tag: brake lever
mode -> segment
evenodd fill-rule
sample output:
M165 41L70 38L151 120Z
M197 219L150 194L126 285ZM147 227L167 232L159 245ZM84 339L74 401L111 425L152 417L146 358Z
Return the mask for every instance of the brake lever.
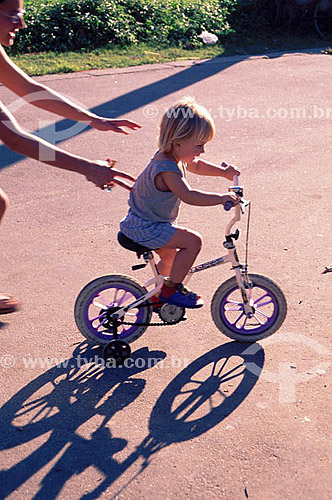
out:
M250 200L246 200L243 198L242 197L240 201L240 205L241 213L244 214L245 212L245 208L250 205Z

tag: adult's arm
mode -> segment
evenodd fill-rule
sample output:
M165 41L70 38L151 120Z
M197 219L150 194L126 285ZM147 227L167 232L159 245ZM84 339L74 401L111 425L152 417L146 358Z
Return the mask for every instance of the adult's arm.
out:
M108 184L113 182L127 188L131 186L116 178L118 177L132 181L136 181L134 177L115 168L111 168L106 161L92 161L67 152L27 132L21 128L14 117L0 101L0 139L11 149L16 152L53 166L66 170L79 173L86 176L86 178L97 186L101 188Z
M19 96L27 100L32 104L47 111L51 112L74 121L86 123L99 130L116 132L125 134L129 133L121 128L126 127L133 130L140 128L140 125L129 120L116 120L97 116L97 115L72 102L68 99L55 91L37 82L30 77L12 62L1 45L0 48L0 82Z

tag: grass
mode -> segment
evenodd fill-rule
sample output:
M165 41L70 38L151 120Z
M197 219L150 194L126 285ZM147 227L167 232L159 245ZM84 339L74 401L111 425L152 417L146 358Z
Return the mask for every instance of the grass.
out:
M199 49L189 50L172 47L160 47L144 44L121 48L117 47L96 49L91 51L71 52L62 53L56 52L49 52L11 56L12 60L22 69L31 76L39 76L48 74L67 73L95 69L101 69L127 67L145 64L161 63L178 60L197 60L222 56L256 54L279 50L282 51L315 48L324 48L325 44L314 35L305 36L301 35L288 34L286 38L284 33L254 34L250 36L232 36L223 46L220 42L214 46L203 46Z
M67 73L95 69L118 68L165 62L184 59L203 59L222 55L224 51L222 47L211 47L188 51L177 48L160 48L143 44L142 45L123 48L102 48L89 51L58 53L60 52L53 52L21 55L10 57L17 65L31 76L37 76L58 73Z

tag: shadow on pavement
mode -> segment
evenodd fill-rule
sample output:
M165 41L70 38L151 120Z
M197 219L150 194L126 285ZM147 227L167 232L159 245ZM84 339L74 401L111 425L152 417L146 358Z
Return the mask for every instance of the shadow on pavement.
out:
M146 369L163 363L166 354L162 351L150 351L143 347L132 354L132 368L111 369L91 362L101 353L99 348L86 347L85 342L76 349L72 358L52 368L31 382L8 401L0 410L0 450L16 447L49 433L48 439L25 458L7 470L2 470L0 474L0 497L5 498L36 474L59 454L60 457L44 477L33 500L56 499L67 481L92 466L100 472L102 479L94 490L81 496L81 500L96 499L139 459L143 460L140 470L131 481L149 465L152 455L167 446L192 439L208 431L221 422L242 403L256 383L258 377L246 368L246 363L255 363L259 374L264 364L264 353L261 347L254 355L246 355L247 345L230 342L208 352L191 363L176 376L161 394L151 412L149 423L149 433L128 457L122 463L114 458L115 453L126 448L129 439L112 437L109 423L115 414L135 401L145 388L146 380L136 376ZM102 421L96 429L96 418L88 438L83 437L81 426L97 415ZM88 361L83 367L82 359Z
M235 58L215 58L210 60L195 64L173 75L137 89L133 91L91 109L91 111L101 116L117 118L155 101L161 98L185 88L210 77L219 72L238 62ZM67 140L74 135L78 135L90 129L90 127L86 126L80 127L80 132L76 133L72 121L65 119L56 123L54 130L54 126L43 128L34 134L54 144L57 135L65 135L65 139ZM0 170L20 161L25 157L10 150L4 145L0 147ZM73 128L73 135L61 134L64 130Z

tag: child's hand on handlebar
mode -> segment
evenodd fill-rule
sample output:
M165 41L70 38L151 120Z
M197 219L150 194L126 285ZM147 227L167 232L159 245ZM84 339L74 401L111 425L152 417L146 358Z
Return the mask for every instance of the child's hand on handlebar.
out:
M225 206L225 204L229 202L229 204L232 203L232 206L236 206L239 203L240 199L235 193L230 192L221 195L221 204Z
M241 173L240 169L238 167L230 165L225 162L224 162L220 165L225 168L224 169L225 174L225 178L231 181L233 181L233 178L236 174L238 177Z

